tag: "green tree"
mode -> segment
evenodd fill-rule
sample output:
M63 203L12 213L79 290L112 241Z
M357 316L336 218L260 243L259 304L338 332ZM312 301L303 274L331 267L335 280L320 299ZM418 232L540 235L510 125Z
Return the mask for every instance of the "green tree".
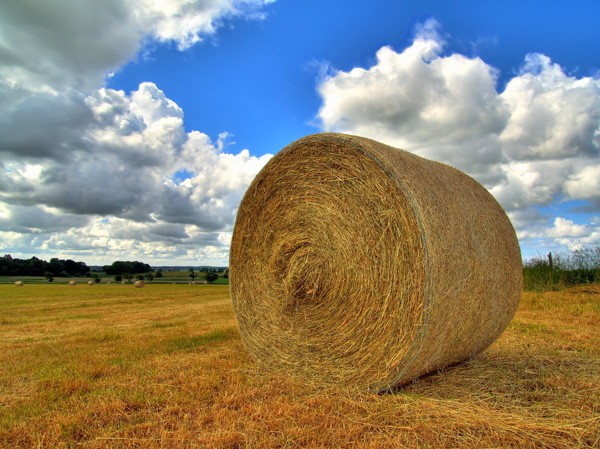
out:
M94 281L95 283L99 283L101 282L101 278L97 276L95 278L94 276Z
M195 278L197 277L198 273L195 272L193 268L190 268L189 271L189 275L192 280L192 282L195 282Z
M153 281L154 277L155 277L153 273L148 273L147 275L146 273L145 279L149 281Z
M121 282L123 278L122 277L121 275L116 275L114 278L115 282Z
M157 278L161 278L163 277L163 273L162 269L158 269L157 271L156 269L155 276Z
M116 261L111 265L107 265L102 268L104 272L109 275L113 275L129 273L147 273L152 271L150 265L141 262L135 261Z
M205 277L208 283L212 283L218 279L219 277L219 276L216 272L210 271L212 272L207 272L205 275Z
M49 272L45 272L44 276L48 281L49 282L53 282L54 279L53 274L54 273L47 271Z

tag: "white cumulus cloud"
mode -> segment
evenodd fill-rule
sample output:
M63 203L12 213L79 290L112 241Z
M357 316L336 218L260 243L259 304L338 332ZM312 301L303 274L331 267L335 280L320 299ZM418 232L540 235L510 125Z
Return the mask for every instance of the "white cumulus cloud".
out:
M577 224L572 220L561 217L556 217L552 227L546 230L544 237L554 238L563 245L569 247L574 248L589 245L600 245L600 226L597 224Z
M567 195L571 198L590 199L595 201L598 208L600 208L600 164L598 164L585 166L580 170L570 175L564 184L564 188Z
M558 201L587 200L590 209L598 210L600 204L600 80L593 78L568 76L560 66L542 54L528 54L518 72L507 84L502 92L498 91L498 71L477 57L469 57L456 53L443 55L444 42L439 36L437 22L430 20L420 27L412 44L400 52L385 46L377 51L375 64L367 68L354 68L348 71L332 70L321 80L317 88L323 102L317 116L324 129L366 136L457 167L479 180L499 201L509 213L521 237L539 236L540 216L535 209ZM559 237L560 220L552 229L541 231L548 237ZM570 237L593 242L593 232Z
M166 43L173 42L181 49L185 49L215 33L225 20L239 17L260 18L264 16L263 7L274 0L88 0L26 0L0 2L0 77L5 87L15 92L19 89L60 92L70 89L84 91L101 86L107 76L135 57L145 44L152 42Z
M183 110L152 82L146 82L130 93L104 87L108 75L156 45L175 44L181 51L215 34L225 21L237 18L254 20L264 18L264 7L275 0L102 0L29 0L0 2L0 162L0 234L5 252L59 255L109 262L118 258L158 260L207 261L222 264L227 262L227 243L238 204L248 184L270 156L254 157L246 150L234 155L225 151L221 137L215 142L200 131L185 132Z
M206 135L197 131L185 133L181 109L152 83L142 83L137 90L128 95L120 91L102 89L81 101L93 119L70 131L82 137L77 145L70 146L61 135L51 139L47 136L36 153L47 155L42 165L18 164L6 165L0 198L8 203L34 205L44 205L74 214L112 215L142 222L158 221L171 223L194 224L211 230L224 229L232 224L235 211L247 186L270 156L254 157L245 149L238 154L226 153ZM52 152L45 147L67 149L66 154L51 159ZM174 178L182 170L186 170L186 180L177 182Z

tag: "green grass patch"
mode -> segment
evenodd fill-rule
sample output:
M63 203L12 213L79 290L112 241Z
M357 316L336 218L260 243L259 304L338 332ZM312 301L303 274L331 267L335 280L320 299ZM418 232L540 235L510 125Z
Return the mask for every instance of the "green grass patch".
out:
M554 331L546 325L539 323L530 323L521 321L516 319L511 322L510 326L517 331L522 333L526 335L533 335L550 334Z
M236 330L229 328L225 329L217 329L205 334L186 336L180 336L167 341L167 352L184 351L195 351L195 350L210 344L226 341L232 338L236 335Z
M167 321L163 322L158 322L150 324L150 328L160 329L176 327L177 326L182 325L182 322L172 321Z

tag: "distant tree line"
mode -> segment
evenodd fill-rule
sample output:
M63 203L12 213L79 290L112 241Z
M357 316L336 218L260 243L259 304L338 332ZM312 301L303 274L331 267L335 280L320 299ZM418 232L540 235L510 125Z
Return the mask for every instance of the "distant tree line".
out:
M9 276L46 276L49 272L54 276L64 277L75 276L82 276L89 272L89 267L83 262L77 262L70 259L65 260L53 258L48 262L35 257L28 259L20 259L11 257L8 253L0 259L0 275Z
M128 273L147 273L152 271L151 267L147 264L142 262L134 261L115 261L111 265L107 265L103 266L103 271L108 275L122 275Z

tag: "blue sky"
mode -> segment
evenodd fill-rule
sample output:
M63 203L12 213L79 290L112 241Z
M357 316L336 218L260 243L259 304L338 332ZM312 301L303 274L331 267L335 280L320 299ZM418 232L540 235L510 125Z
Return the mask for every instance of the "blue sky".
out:
M315 88L320 64L329 64L342 71L374 64L376 51L386 44L400 51L411 43L418 25L433 17L437 20L448 43L445 53L458 52L470 57L477 56L500 70L499 89L511 78L522 64L525 54L534 52L546 54L568 72L580 76L594 76L600 69L600 60L595 49L600 47L600 33L597 29L598 2L576 2L567 8L560 2L487 2L465 1L452 2L430 1L397 2L386 0L352 2L352 8L345 1L279 1L266 8L268 19L260 21L237 21L227 24L205 43L179 53L172 45L160 46L148 56L128 64L108 81L108 86L128 91L136 89L140 82L153 81L186 112L186 129L199 129L214 137L225 130L233 134L239 148L249 148L254 153L276 152L288 143L307 134L321 131L314 118L321 102Z
M74 0L34 0L0 4L0 192L0 250L17 257L72 258L92 264L127 259L157 264L226 264L235 211L247 186L272 154L304 135L329 130L364 135L455 166L479 180L502 204L515 226L525 258L579 246L597 246L600 242L600 33L596 24L600 9L598 1L548 2L321 1L259 0L176 0L160 3L149 0L108 0L101 2Z

